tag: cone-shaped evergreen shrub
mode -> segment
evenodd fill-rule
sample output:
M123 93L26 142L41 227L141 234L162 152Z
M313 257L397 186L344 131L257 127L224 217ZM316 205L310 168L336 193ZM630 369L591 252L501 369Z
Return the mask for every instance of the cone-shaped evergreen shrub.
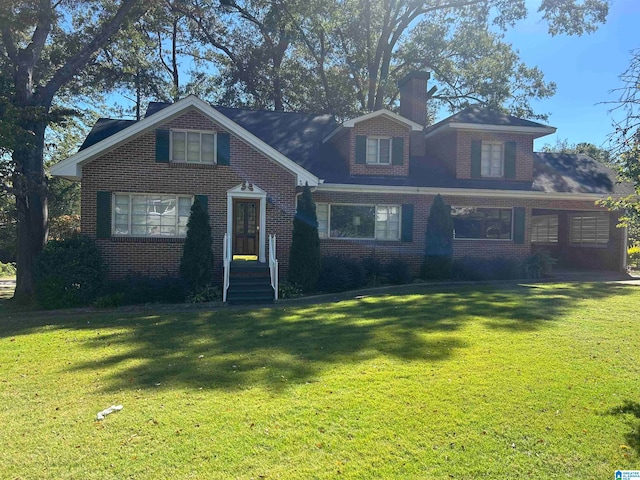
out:
M191 209L187 227L187 234L183 249L183 253L180 265L180 274L187 284L191 292L197 291L212 283L213 276L213 266L214 262L212 248L212 242L211 231L208 214L196 197Z
M310 187L306 184L299 198L296 213L293 224L292 242L290 252L288 278L289 283L299 286L305 292L314 290L319 276L321 259L316 210Z
M451 272L453 248L453 222L451 216L451 209L449 205L446 205L439 193L435 198L430 210L427 222L425 255L422 267L421 276L424 279L446 279L451 277Z

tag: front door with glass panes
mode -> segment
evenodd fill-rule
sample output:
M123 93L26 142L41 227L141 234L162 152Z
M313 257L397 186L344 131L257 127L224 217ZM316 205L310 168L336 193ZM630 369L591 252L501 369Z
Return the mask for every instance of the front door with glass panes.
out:
M255 199L235 199L233 203L233 254L234 258L239 257L248 260L257 260L259 252L259 200Z

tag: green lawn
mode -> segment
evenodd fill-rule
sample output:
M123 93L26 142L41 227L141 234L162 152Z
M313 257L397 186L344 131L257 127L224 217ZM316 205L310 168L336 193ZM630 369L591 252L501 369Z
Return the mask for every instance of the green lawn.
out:
M640 287L609 284L541 284L504 287L432 287L419 294L370 297L329 304L279 307L251 310L225 308L213 311L146 311L142 313L15 313L0 301L0 477L13 479L286 478L414 478L418 479L613 478L615 469L640 469L640 330L639 325ZM98 423L95 413L113 404L125 407Z

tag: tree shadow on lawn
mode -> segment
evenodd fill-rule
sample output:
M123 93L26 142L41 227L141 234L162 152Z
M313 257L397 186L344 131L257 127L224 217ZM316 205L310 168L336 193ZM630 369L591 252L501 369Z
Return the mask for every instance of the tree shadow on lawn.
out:
M157 385L230 390L259 386L278 391L293 384L318 381L323 371L338 363L359 363L365 359L391 357L409 361L436 362L450 358L469 344L457 330L470 321L481 321L491 328L509 332L538 330L579 306L580 300L630 294L630 287L619 285L583 284L554 288L547 286L511 286L507 288L484 286L457 286L434 288L411 294L373 296L331 304L280 306L250 310L246 309L223 308L202 312L184 311L146 315L96 314L65 319L53 318L27 321L22 330L19 325L0 327L0 336L26 333L44 325L59 329L92 330L96 333L84 341L84 348L90 349L94 360L70 366L70 370L104 370L102 389L109 391L124 389L153 388Z
M635 450L636 454L640 454L640 403L627 400L620 406L612 409L606 412L611 415L631 415L635 418L627 420L627 423L631 430L625 434L625 438L627 445Z

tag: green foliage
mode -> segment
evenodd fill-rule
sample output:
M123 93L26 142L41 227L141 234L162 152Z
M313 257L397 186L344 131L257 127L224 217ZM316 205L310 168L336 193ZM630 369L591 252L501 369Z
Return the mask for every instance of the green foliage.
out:
M318 279L317 285L317 289L322 292L332 293L345 291L363 287L366 283L366 278L365 271L360 261L341 256L324 256L322 259L322 265Z
M287 282L283 282L279 284L279 292L278 299L287 299L298 298L304 295L302 289L298 286Z
M16 275L16 267L15 263L4 263L0 261L0 277L12 277Z
M377 287L383 285L387 282L387 267L373 254L362 259L361 264L365 272L366 284L367 287Z
M187 229L187 234L184 245L180 266L180 274L188 286L190 291L194 293L210 285L213 279L213 272L214 260L212 246L211 229L207 213L196 196L196 198L191 208Z
M106 269L101 257L101 253L95 242L87 237L79 235L68 239L48 242L45 248L36 261L34 270L36 299L43 308L49 309L73 307L90 304L101 291L105 279Z
M522 266L519 262L501 257L487 258L482 258L466 256L462 258L453 260L452 267L452 279L460 281L482 281L515 279L524 277Z
M453 250L453 221L451 217L451 209L438 194L435 198L430 210L427 222L425 254L421 271L421 277L424 279L446 279L451 277L451 270Z
M633 246L628 248L627 255L628 253L628 265L636 268L640 268L640 245L635 245Z
M557 262L547 250L538 250L526 258L524 262L524 271L527 278L536 279L551 275L554 266Z
M222 299L222 294L221 289L217 286L207 285L189 294L186 299L186 303L197 303L216 302L220 302Z
M413 279L408 263L399 258L392 258L385 266L386 277L389 283L396 285L406 284L411 283Z
M288 280L291 284L298 285L305 292L313 291L317 283L320 272L321 259L316 208L310 188L307 183L298 199L297 208L293 223L292 241L290 250Z
M132 275L123 279L107 281L102 290L103 294L95 300L94 305L100 308L108 308L126 305L161 303L183 303L187 297L187 287L184 281L180 278L171 276L155 277Z

